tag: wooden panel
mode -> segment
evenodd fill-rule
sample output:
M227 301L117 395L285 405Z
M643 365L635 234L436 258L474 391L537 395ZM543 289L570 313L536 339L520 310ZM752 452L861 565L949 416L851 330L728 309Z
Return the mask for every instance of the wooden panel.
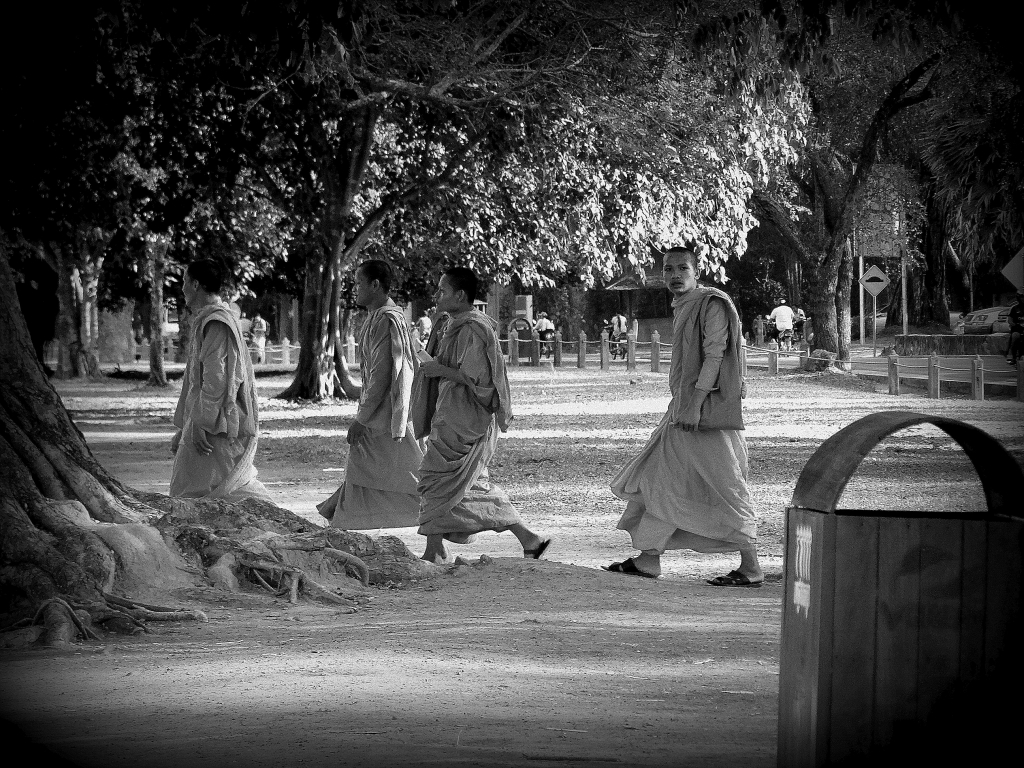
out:
M895 730L899 730L902 724L915 721L917 714L919 592L920 588L920 523L904 518L879 518L878 576L878 597L876 614L874 712L872 741L875 746L891 744Z
M777 760L780 768L808 768L822 764L825 740L820 738L820 711L827 698L822 698L820 688L827 680L828 663L822 643L822 622L831 620L831 568L824 574L822 564L830 558L823 552L832 546L828 522L833 519L819 513L789 507L787 511L787 527L782 637L780 661L778 747Z
M1019 645L1021 626L1021 611L1022 547L1024 543L1024 524L1006 521L989 523L987 589L985 611L985 674L1005 674L1009 666L1019 670L1019 662L1012 663L1011 654L1020 654L1019 648L1011 646L1011 632L1019 633L1015 645ZM1004 665L1000 670L1000 661Z
M874 703L875 623L878 588L878 556L879 518L837 517L833 518L836 522L834 609L833 619L832 680L828 761L835 762L852 756L869 754L872 742Z
M922 723L926 720L938 698L954 686L959 673L960 657L962 545L964 520L946 521L933 518L917 521L921 531L920 645L919 656L918 718Z
M964 682L974 681L982 677L984 666L986 586L988 538L991 523L983 521L965 523L963 533L962 568L960 590L961 595L959 679Z

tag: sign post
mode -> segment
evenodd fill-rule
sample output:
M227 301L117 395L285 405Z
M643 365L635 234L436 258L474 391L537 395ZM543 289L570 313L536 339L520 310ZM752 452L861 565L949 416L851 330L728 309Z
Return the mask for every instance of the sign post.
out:
M872 347L873 357L876 356L877 302L877 295L889 285L890 281L883 271L877 266L873 266L859 278L859 282L867 292L871 294L872 298Z

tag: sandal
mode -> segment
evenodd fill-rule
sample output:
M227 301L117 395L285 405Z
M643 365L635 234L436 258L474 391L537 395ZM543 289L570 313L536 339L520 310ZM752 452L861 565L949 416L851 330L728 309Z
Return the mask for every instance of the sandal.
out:
M613 563L608 566L602 566L602 569L611 572L642 577L645 578L658 579L662 577L658 574L653 574L639 569L632 558L627 558L624 562Z
M524 558L539 560L551 543L552 539L547 539L542 541L535 549L524 549Z
M763 581L750 582L750 579L738 571L735 570L724 576L719 576L712 579L706 580L707 584L715 586L734 587L761 588Z

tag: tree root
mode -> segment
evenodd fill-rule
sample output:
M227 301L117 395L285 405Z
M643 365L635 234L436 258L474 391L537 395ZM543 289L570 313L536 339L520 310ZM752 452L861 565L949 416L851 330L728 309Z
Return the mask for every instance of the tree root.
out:
M207 622L208 618L203 611L188 609L177 609L151 605L118 597L105 592L103 596L106 602L140 621L168 621L191 620Z
M260 573L264 572L277 580L280 588L274 593L278 596L288 595L289 604L297 604L300 590L308 596L323 599L341 608L343 612L352 613L357 610L357 603L328 589L311 578L300 568L281 563L243 556L239 560L239 565L247 569L256 577L257 581L268 589L274 591ZM304 549L301 547L290 547L294 549ZM288 583L284 584L287 577Z
M274 551L301 551L312 552L319 551L344 564L347 570L350 568L355 571L363 586L369 586L369 568L364 561L355 555L344 551L312 543L273 541L268 546Z
M71 605L61 598L55 597L46 600L39 606L30 624L35 625L44 614L49 606L55 606L63 609L84 639L89 640L100 640L99 636L84 624Z

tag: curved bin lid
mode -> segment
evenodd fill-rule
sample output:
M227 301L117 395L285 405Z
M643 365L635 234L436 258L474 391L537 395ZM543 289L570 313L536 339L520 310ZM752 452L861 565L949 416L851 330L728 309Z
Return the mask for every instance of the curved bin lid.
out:
M833 514L848 482L866 455L883 439L900 430L921 424L931 424L943 430L957 442L972 462L982 484L990 514L1024 520L1024 513L1021 509L1024 496L1024 475L1019 464L1000 442L979 428L958 420L907 411L885 411L866 416L842 429L822 443L805 465L797 482L791 506ZM895 511L878 511L877 516L897 517L902 515Z

